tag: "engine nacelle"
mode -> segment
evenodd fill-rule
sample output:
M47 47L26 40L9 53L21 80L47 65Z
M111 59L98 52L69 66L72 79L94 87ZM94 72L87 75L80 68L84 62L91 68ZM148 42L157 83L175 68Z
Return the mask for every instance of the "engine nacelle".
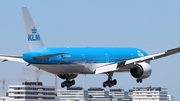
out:
M136 65L131 69L130 70L131 75L135 78L140 79L144 79L150 76L152 71L152 70L149 63L143 62L141 63L140 63Z
M62 79L68 79L66 78L70 79L73 79L77 77L79 75L77 74L59 74L58 77Z

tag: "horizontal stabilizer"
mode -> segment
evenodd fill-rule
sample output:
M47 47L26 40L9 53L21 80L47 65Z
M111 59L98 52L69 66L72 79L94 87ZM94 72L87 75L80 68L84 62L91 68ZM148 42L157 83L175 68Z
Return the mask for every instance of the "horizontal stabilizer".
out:
M33 58L42 60L47 59L54 56L65 54L68 54L66 52L62 52L60 53L48 54L43 54L38 56L34 56Z
M23 60L22 56L16 56L4 55L0 55L0 59L2 59L2 62L9 61L7 60L18 62L27 63L27 62Z

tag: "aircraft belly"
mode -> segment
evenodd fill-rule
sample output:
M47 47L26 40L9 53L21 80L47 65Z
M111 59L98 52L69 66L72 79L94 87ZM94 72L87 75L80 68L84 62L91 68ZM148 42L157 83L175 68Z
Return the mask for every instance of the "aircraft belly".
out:
M94 74L97 67L107 64L109 63L82 63L80 64L52 64L54 65L50 64L32 64L36 67L48 72L55 74L62 74L71 73L86 74ZM121 68L113 72L129 72L129 67L125 66Z
M88 64L88 65L83 63L81 64L52 64L54 65L50 64L33 64L34 66L41 69L54 74L60 74L69 73L73 73L86 74L84 73L90 74L94 73L95 69L96 68L92 68L92 66Z
M41 69L54 74L70 73L80 73L85 67L83 65L75 64L55 64L53 65L49 64L43 65L45 64L32 64L35 66Z

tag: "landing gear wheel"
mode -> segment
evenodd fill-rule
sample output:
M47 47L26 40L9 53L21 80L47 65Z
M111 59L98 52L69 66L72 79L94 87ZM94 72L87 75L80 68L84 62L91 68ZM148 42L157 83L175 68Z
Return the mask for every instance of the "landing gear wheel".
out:
M117 80L116 79L112 80L113 72L108 72L110 73L107 73L108 77L108 80L104 82L103 83L103 87L109 86L110 87L111 87L117 84Z
M66 87L65 86L64 82L62 82L61 85L62 88Z
M66 81L62 82L66 85L68 82L69 81Z
M139 82L142 83L142 79L141 78Z
M69 83L65 86L68 88L72 85Z
M116 85L117 84L117 80L115 78L113 81L113 85Z
M66 86L68 88L72 86L73 85L75 85L75 80L70 81L68 80L65 81L61 83L61 87L64 88Z
M111 87L113 86L113 82L109 82L108 86Z
M75 85L75 80L70 81L72 82L72 85Z
M104 82L103 83L103 87L105 88L107 86L111 87L117 84L117 80L115 79L113 80L108 80Z
M104 81L103 83L103 87L105 88L106 87L106 83Z
M138 83L142 83L142 79L137 79L136 82Z

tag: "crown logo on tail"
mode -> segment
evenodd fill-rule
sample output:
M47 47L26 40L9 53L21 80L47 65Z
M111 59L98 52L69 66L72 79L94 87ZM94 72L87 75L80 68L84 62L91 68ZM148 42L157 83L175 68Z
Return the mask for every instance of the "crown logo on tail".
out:
M37 29L34 27L31 29L32 33L37 33Z

